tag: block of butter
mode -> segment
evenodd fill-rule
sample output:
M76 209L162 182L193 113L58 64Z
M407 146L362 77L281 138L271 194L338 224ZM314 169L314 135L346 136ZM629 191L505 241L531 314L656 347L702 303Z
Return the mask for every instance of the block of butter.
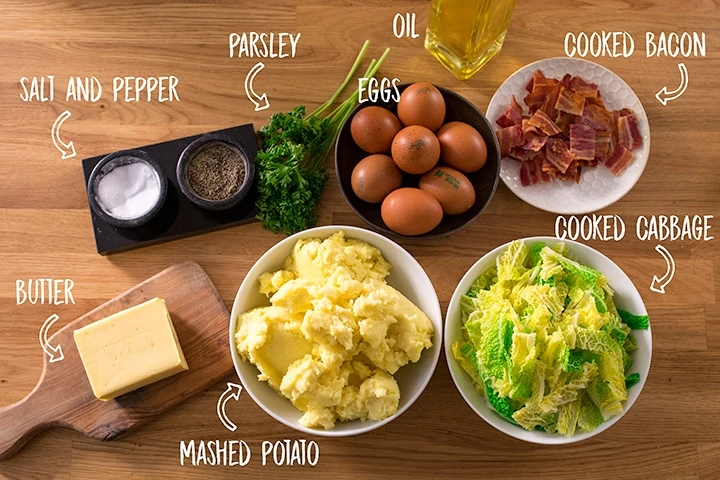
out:
M107 317L74 331L74 338L83 364L95 396L101 400L109 400L188 369L187 363L181 348L164 299L155 298Z

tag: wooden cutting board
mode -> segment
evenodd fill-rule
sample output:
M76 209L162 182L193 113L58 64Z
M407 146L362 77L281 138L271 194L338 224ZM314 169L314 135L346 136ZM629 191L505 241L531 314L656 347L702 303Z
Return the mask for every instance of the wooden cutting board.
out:
M0 407L0 459L7 458L17 452L30 438L43 429L54 426L70 427L92 438L103 440L112 440L145 423L155 416L228 376L233 369L228 343L229 313L213 284L200 266L196 262L189 261L172 266L72 322L53 335L49 340L50 346L61 345L65 359L51 364L44 354L44 366L39 382L29 395L13 405ZM129 393L110 401L98 401L93 394L73 338L73 330L155 297L164 298L170 313L183 351L189 366L189 370Z

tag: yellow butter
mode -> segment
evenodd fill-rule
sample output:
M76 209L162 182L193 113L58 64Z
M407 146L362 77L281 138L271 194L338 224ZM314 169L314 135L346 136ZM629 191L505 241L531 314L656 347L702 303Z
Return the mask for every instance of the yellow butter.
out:
M74 337L81 359L95 396L101 400L109 400L188 369L187 363L181 348L164 300L157 298L148 301L112 315L74 331Z

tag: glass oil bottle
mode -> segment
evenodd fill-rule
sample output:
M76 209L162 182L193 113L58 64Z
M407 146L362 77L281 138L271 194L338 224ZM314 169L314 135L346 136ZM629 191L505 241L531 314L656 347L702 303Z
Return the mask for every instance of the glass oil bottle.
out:
M500 51L517 0L433 0L426 35L425 48L458 78L462 80L469 79Z

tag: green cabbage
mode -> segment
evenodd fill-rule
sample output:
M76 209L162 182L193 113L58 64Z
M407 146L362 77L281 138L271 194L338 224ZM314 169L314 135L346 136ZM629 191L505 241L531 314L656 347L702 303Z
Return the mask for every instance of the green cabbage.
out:
M623 348L629 353L634 351L637 350L637 342L633 335L629 334L628 334L623 344Z
M581 411L582 404L584 397L584 392L581 392L576 400L567 404L562 406L559 411L557 425L557 432L567 436L572 436L575 432Z
M471 377L474 383L481 383L480 374L477 367L476 352L470 344L465 342L454 342L452 345L452 351L454 356L459 362L461 366Z
M575 401L579 395L597 375L598 369L596 365L592 364L584 364L582 372L576 372L567 377L568 381L558 385L556 388L546 395L539 402L527 401L525 406L513 413L513 419L521 426L529 430L546 423L551 415L557 413L559 408L562 406Z
M579 416L577 422L577 426L582 430L586 432L592 431L604 421L604 419L599 409L589 396L586 391L580 400L581 402Z
M451 345L453 356L468 374L479 392L484 395L490 407L507 420L529 430L537 429L569 436L579 431L590 432L604 421L623 412L622 402L627 399L627 390L640 381L639 374L628 372L632 364L631 352L637 348L637 342L630 333L631 328L648 328L647 316L635 316L616 308L613 298L614 293L601 273L572 259L566 244L560 243L551 247L540 241L528 246L517 240L498 256L495 265L478 277L460 303L464 340Z
M485 383L486 387L486 397L490 406L499 414L506 419L513 423L515 423L513 416L515 409L508 398L499 396L492 386L491 386L489 381Z
M494 379L499 379L504 377L510 356L510 349L512 345L513 323L507 320L504 315L500 314L491 318L487 323L482 325L481 329L483 334L477 347L479 356L478 362L486 376Z
M640 377L639 373L631 373L625 377L626 388L629 388L639 383L640 379Z
M525 333L515 332L512 334L511 349L511 357L510 380L512 384L512 389L510 390L509 397L515 400L521 400L529 398L532 394L533 383L534 379L537 360L537 352L535 347L536 333L527 334Z
M531 257L531 262L530 260L532 266L539 266L542 262L541 251L548 245L543 242L536 242L531 245L530 253Z
M480 290L489 290L492 285L497 282L497 268L491 268L482 275L475 280L468 291L467 296L475 298Z
M626 311L618 309L618 313L624 323L632 329L649 329L649 318L647 315L641 316L634 315Z
M580 371L584 363L599 363L599 355L585 350L573 349L567 348L565 351L561 369L566 372L571 372Z
M606 381L601 378L597 378L587 386L587 393L591 400L597 407L604 421L614 416L621 414L623 411L622 405L619 399L613 394L607 381Z

